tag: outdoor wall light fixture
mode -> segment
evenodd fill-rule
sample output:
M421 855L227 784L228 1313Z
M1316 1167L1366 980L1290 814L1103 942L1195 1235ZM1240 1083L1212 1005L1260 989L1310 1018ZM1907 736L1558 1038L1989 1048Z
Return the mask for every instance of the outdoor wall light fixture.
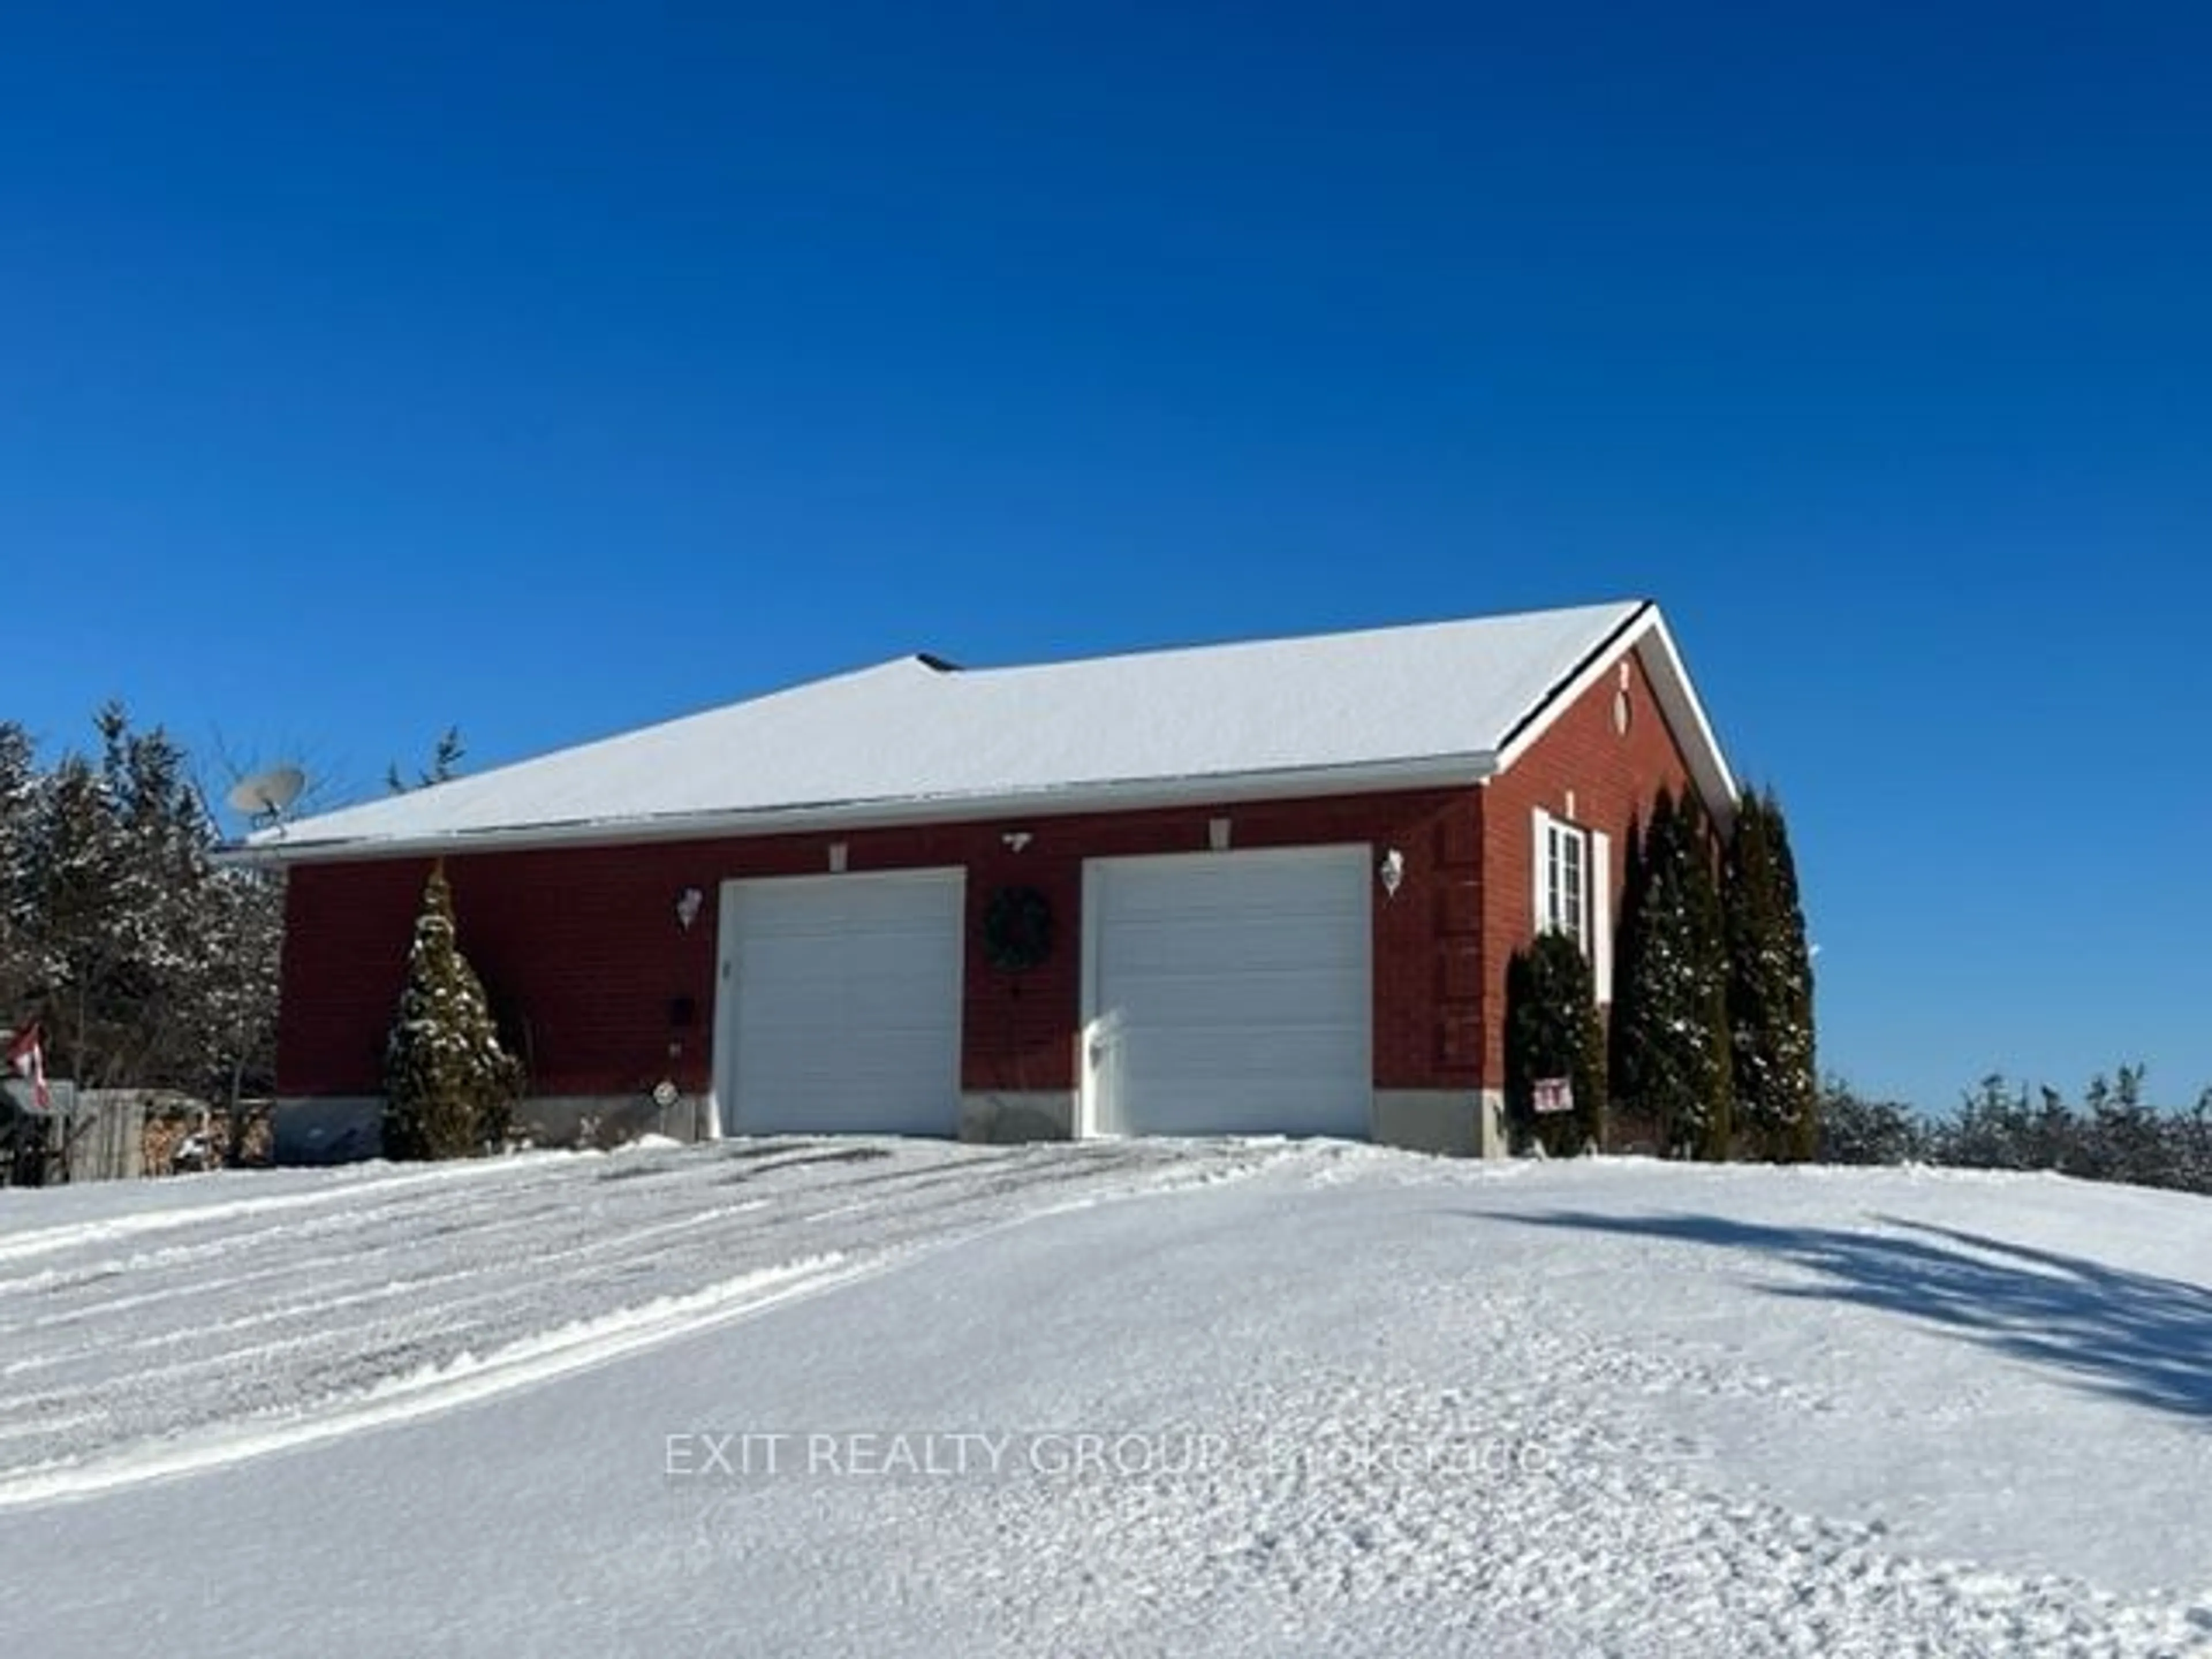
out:
M1003 833L1000 838L1004 845L1012 852L1018 854L1024 850L1033 838L1032 834L1025 830L1014 830Z
M703 903L703 894L699 888L693 886L684 888L675 901L675 911L681 928L688 932L695 924Z
M1378 866L1378 877L1388 897L1395 897L1404 880L1405 860L1401 851L1394 848L1386 851Z

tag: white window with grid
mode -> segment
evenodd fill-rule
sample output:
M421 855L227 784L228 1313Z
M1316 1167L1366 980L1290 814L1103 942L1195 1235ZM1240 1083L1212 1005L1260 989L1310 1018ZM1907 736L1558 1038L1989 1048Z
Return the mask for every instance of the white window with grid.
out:
M1612 1000L1611 839L1602 831L1589 830L1537 808L1534 812L1533 860L1533 928L1535 933L1559 932L1575 941L1592 966L1596 1000L1602 1006Z
M1587 951L1587 836L1582 830L1554 819L1549 823L1545 845L1547 903L1541 921L1543 929L1562 933Z

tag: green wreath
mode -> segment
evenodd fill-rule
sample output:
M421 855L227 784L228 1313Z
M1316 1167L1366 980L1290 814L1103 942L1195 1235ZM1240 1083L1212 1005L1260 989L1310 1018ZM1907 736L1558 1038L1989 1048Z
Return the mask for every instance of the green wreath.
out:
M982 927L982 945L987 960L995 968L1010 972L1023 972L1041 965L1050 955L1055 927L1050 902L1044 894L1033 886L1014 885L997 889L986 908Z

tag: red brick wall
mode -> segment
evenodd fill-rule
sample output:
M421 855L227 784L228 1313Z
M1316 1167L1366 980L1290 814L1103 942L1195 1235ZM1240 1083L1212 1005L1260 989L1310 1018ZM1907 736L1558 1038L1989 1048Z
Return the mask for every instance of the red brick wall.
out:
M379 1092L381 1049L400 991L410 932L427 865L412 861L383 861L345 866L302 866L288 871L285 887L286 932L281 965L278 1074L281 1092L291 1095L341 1095Z
M1395 900L1374 889L1375 1080L1382 1088L1474 1086L1481 1055L1481 854L1474 791L1436 791L1074 817L1031 817L933 827L454 856L447 860L464 947L528 1052L537 1093L631 1093L666 1075L693 1091L710 1085L720 882L728 878L824 872L830 842L846 842L850 872L951 865L966 868L969 912L963 1086L974 1091L1073 1088L1079 996L1082 860L1206 849L1211 817L1230 817L1235 848L1357 842L1404 852L1407 878ZM279 1064L280 1090L290 1096L376 1093L380 1049L398 995L427 861L412 860L301 866L290 872ZM1050 961L1018 978L991 967L980 952L981 913L1000 885L1036 885L1049 897L1059 930ZM677 925L674 901L687 885L701 889L705 906L689 933ZM1034 838L1018 854L1002 844L1002 832L1018 827ZM672 1022L672 1005L690 1000L690 1025Z
M1683 751L1651 690L1639 657L1626 656L1631 721L1625 735L1613 729L1613 701L1620 684L1618 668L1610 671L1566 708L1508 770L1480 790L1485 848L1482 878L1491 901L1484 908L1480 939L1485 1024L1481 1067L1484 1087L1503 1087L1504 985L1509 957L1533 935L1534 842L1531 814L1537 808L1612 837L1610 893L1617 915L1630 831L1662 784L1680 794L1690 778Z

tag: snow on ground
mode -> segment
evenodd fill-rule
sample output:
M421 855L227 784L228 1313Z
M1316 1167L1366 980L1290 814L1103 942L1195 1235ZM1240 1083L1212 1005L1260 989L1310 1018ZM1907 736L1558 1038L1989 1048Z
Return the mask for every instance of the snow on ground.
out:
M844 1653L2212 1654L2212 1203L2045 1177L1670 1167L1627 1161L1483 1167L1333 1144L1123 1142L1012 1150L887 1141L779 1141L447 1166L216 1176L0 1196L0 1557L9 1564L11 1652L67 1655Z

